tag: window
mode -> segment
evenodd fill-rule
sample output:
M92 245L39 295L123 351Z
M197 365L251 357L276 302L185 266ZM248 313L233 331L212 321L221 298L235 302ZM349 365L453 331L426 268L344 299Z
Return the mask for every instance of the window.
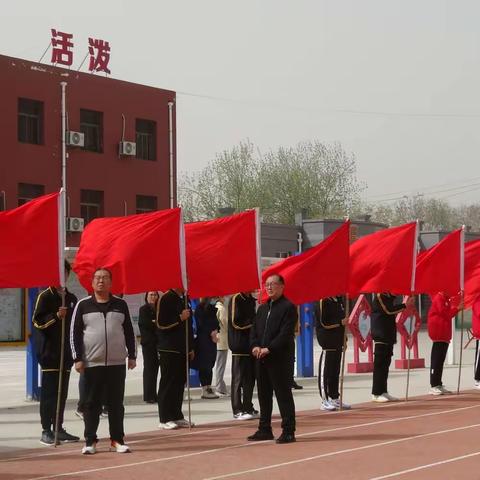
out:
M138 119L136 121L136 158L147 160L156 160L156 123L153 121Z
M101 153L103 152L103 113L99 112L80 109L80 130L85 136L85 140L84 149L89 151Z
M157 210L157 197L152 196L136 195L136 214L151 212Z
M36 198L45 194L45 189L44 185L29 184L23 183L18 183L18 206L20 206L35 198Z
M18 141L23 143L38 144L43 144L43 102L22 98L18 98Z
M104 195L103 191L89 190L85 190L81 189L81 196L80 203L81 217L85 219L85 224L96 218L103 217L104 213L103 202L104 204Z

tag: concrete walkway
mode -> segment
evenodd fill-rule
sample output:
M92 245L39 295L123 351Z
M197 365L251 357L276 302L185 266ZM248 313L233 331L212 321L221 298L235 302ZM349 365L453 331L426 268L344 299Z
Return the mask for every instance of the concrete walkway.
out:
M38 402L25 402L25 348L0 348L0 454L24 448L46 448L39 443L41 431L38 410ZM142 376L143 364L139 347L138 368L127 373L125 429L127 434L156 430L158 423L157 405L145 404L142 400ZM191 413L193 421L198 424L227 420L232 418L229 397L215 400L200 400L200 389L192 389ZM344 386L344 401L353 404L369 401L371 394L371 373L366 374L346 374ZM83 432L83 422L74 414L78 397L78 375L73 371L70 382L69 398L66 409L64 425L68 432L81 436ZM297 411L319 408L320 403L316 378L302 378L297 381L305 387L294 392ZM461 390L470 390L473 385L473 367L476 342L472 342L468 348L463 351L463 361ZM427 394L429 387L429 369L411 370L409 396L413 396ZM406 371L392 368L389 377L389 390L392 395L404 397L406 388ZM456 390L458 374L458 365L446 365L444 372L444 384L452 390ZM428 367L431 344L425 331L421 331L419 338L420 357L424 357ZM99 430L99 436L104 437L108 436L108 419L102 419ZM347 352L347 362L352 361L353 353L350 348ZM317 366L320 349L315 347L315 363ZM458 331L455 343L458 357L459 336ZM228 363L227 368L227 383L229 383L230 367ZM398 345L393 358L399 358ZM251 424L253 432L256 426L255 420ZM184 402L184 414L187 415L187 406ZM254 404L259 407L255 399Z

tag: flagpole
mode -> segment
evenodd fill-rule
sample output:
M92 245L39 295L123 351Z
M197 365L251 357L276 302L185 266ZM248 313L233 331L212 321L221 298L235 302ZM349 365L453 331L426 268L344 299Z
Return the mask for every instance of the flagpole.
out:
M418 248L419 226L419 221L417 218L416 223L415 234L413 248L412 270L411 283L411 287L410 292L413 297L415 292L416 268L417 252ZM408 401L409 389L410 378L411 358L411 349L413 345L412 343L410 346L408 341L406 341L406 346L408 350L407 361L407 379L406 386L405 401ZM410 321L409 334L409 338L411 337L413 324Z
M460 300L462 308L460 313L461 319L460 345L459 364L458 378L457 389L457 396L460 392L461 374L463 354L463 345L464 323L464 308L463 304L464 300L464 247L465 229L465 225L462 225L460 240Z
M61 293L61 307L65 309L66 303L66 291L65 286L66 282L65 275L65 261L64 256L66 240L65 235L65 189L61 188L58 200L58 226L59 250L58 254L59 264L59 273ZM55 449L59 443L58 441L61 395L63 387L64 365L65 335L65 318L58 318L61 322L61 343L59 373L57 396L54 437L54 443Z
M347 325L344 325L343 347L342 350L341 372L340 383L340 410L343 410L343 399L344 379L345 361L347 345ZM345 318L349 320L350 312L350 307L349 294L347 293L345 297Z
M191 403L190 386L189 363L189 328L190 316L185 322L185 334L186 354L185 352L186 358L186 377L187 393L188 415L189 429L193 428L192 427L191 418ZM188 298L186 290L184 293L184 308L188 310Z

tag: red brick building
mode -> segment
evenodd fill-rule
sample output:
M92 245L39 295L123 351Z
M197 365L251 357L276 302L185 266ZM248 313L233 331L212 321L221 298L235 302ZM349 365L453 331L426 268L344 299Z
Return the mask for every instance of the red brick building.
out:
M67 144L67 217L84 218L86 224L94 218L104 216L118 216L159 209L169 208L171 201L176 204L175 92L146 86L4 56L0 56L0 103L2 107L0 117L0 210L13 208L37 196L59 190L62 184L62 107L61 82L66 82ZM67 246L78 246L80 234L71 231L67 235ZM81 229L81 222L73 221L69 230Z

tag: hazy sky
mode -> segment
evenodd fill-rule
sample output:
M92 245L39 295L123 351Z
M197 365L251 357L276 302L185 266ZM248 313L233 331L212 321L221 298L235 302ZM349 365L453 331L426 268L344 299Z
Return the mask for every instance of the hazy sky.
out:
M311 139L327 142L338 141L357 158L359 179L369 185L364 197L374 200L397 197L409 192L434 195L457 203L480 202L480 3L476 0L248 0L237 1L219 0L140 0L18 1L3 4L0 34L0 53L38 61L50 41L50 27L74 34L76 69L87 52L87 36L109 40L112 51L110 66L113 77L177 91L178 162L180 170L198 170L218 153L248 138L263 151Z

